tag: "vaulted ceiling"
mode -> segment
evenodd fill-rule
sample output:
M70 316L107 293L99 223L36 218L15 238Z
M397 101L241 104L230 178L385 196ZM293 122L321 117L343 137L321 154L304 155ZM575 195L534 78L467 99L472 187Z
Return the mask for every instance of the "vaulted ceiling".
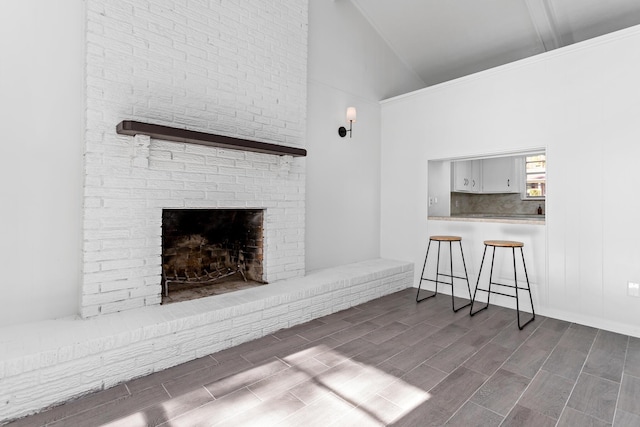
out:
M429 86L555 49L632 26L640 24L640 0L350 0L369 21L402 60Z

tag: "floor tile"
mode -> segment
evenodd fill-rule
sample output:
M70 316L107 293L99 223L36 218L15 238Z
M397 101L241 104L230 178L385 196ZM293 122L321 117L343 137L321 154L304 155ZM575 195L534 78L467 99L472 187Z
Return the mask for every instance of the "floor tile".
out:
M528 386L531 380L520 375L501 369L488 379L488 381L472 396L471 401L488 409L499 414L506 416Z
M486 427L499 426L503 420L503 417L487 409L470 402L468 402L444 425L448 427Z
M557 344L563 335L565 331L563 330L559 331L553 328L545 328L543 323L528 337L524 344L531 348L536 348L551 351Z
M596 337L598 330L596 329L581 325L575 324L571 324L569 328L565 332L558 343L559 348L560 347L571 349L587 353L589 352Z
M583 372L613 381L620 382L624 366L624 352L620 352L613 348L611 349L592 349L588 356L583 368Z
M567 406L608 423L612 423L620 385L619 383L608 380L583 373L579 377L574 389L568 402Z
M391 384L396 382L403 372L396 368L382 364L377 367L368 366L364 366L361 373L357 376L336 387L331 387L332 393L354 406L358 406Z
M302 363L309 359L331 350L340 345L340 343L329 336L318 339L315 341L307 342L291 350L285 354L280 354L279 357L289 365L297 365Z
M205 385L242 371L254 367L248 361L238 356L234 358L226 361L222 363L191 372L175 379L164 382L163 385L169 394L174 397L192 390L196 387Z
M361 337L379 328L379 326L371 322L366 321L344 329L329 335L329 337L341 343L345 343Z
M551 318L547 318L539 325L543 328L551 329L555 331L562 332L566 331L570 327L571 323L562 320Z
M461 342L456 342L437 353L426 361L428 365L448 373L453 371L464 363L468 359L477 352L477 348Z
M429 392L431 389L445 378L448 374L424 364L419 366L378 392L379 395L387 399L403 409L410 410L430 399L432 396Z
M600 330L597 335L584 367L584 372L614 381L620 382L623 369L628 339L629 337L611 332Z
M386 399L377 395L371 397L359 406L348 410L343 416L339 418L331 425L337 427L349 426L366 427L374 427L390 425L405 413L402 409Z
M153 386L161 384L169 380L178 378L191 372L218 364L216 360L209 356L205 356L173 367L127 382L126 385L130 392L134 393Z
M479 350L479 351L468 359L463 365L464 366L477 372L487 375L491 375L504 363L511 353L501 346L490 342Z
M278 357L282 357L291 353L295 349L310 341L297 335L294 335L272 343L267 346L242 353L242 357L253 364L257 364L262 362L275 356Z
M271 397L245 411L240 412L236 415L229 418L215 425L221 427L225 427L256 426L257 422L262 427L273 426L305 407L305 404L290 393L284 393L282 395Z
M621 409L617 409L616 412L614 423L613 425L616 427L635 427L640 426L640 415L630 413Z
M303 402L308 405L331 393L331 389L319 383L313 378L309 380L302 382L288 390L290 393Z
M539 325L537 320L526 326L523 330L520 330L514 322L510 327L506 327L490 341L493 343L499 345L513 351L522 345L531 335Z
M375 346L357 354L352 358L361 363L375 366L393 357L403 351L407 347L391 343L385 342Z
M548 417L534 410L518 405L516 405L510 412L501 425L503 427L554 427L556 424L556 420Z
M312 320L289 328L281 329L271 335L279 339L283 339L290 336L295 335L301 331L308 331L313 329L316 327L324 325L325 323L317 319Z
M438 332L441 328L430 324L426 322L422 322L410 327L389 340L391 342L406 346L414 346L417 344L432 344L428 338Z
M424 341L444 348L450 345L466 334L470 330L456 325L448 325L443 327L438 331L430 336L425 338L414 345L421 345Z
M477 391L488 377L483 375L462 367L460 367L443 379L443 380L430 390L431 397L430 402L450 411L449 415L453 415L456 410Z
M558 422L557 427L605 427L613 425L603 421L592 417L584 413L568 407L566 407L562 414L561 418Z
M574 386L574 382L545 371L539 371L527 389L519 400L517 405L532 409L546 416L558 420Z
M443 350L435 344L425 343L424 345L404 348L404 350L390 358L387 362L407 372L415 368L423 363L428 359Z
M310 359L298 365L289 367L248 386L248 389L255 394L262 400L280 395L301 383L310 380L320 373L329 369L327 366L313 359Z
M350 327L354 325L353 324L343 319L341 319L334 322L329 322L309 330L301 330L298 335L310 341L315 341L319 339Z
M238 414L249 410L263 402L247 389L242 389L202 406L196 410L188 412L161 425L163 427L182 427L207 426L214 425Z
M627 375L625 375L622 381L618 403L618 408L630 413L640 416L640 394L640 378Z
M72 416L56 422L48 424L48 426L62 427L63 426L91 427L98 426L120 419L136 412L141 411L157 403L169 400L170 398L162 386L156 386L142 391L124 398L109 402L99 406L94 407L77 415Z
M343 344L339 345L331 349L328 349L315 355L313 358L330 367L334 366L347 360L358 354L376 347L376 345L370 342L360 338L358 338Z
M129 416L122 417L112 422L103 425L103 427L114 427L155 426L182 415L200 407L214 400L210 393L202 387L174 398L162 401L141 410L135 412Z
M628 344L626 358L624 368L624 373L630 375L640 378L640 338L630 337Z
M395 308L387 312L376 317L370 319L369 321L380 326L384 326L390 323L395 322L405 313L402 309ZM407 326L409 325L404 325Z
M305 427L315 427L313 426L323 427L331 424L336 421L346 412L352 409L353 406L331 393L330 393L297 411L277 424L278 426Z
M319 374L312 379L313 382L331 391L339 389L340 386L365 372L365 365L350 359L325 371Z
M241 371L237 373L215 381L205 385L208 391L217 399L225 395L254 384L264 379L290 367L280 359L273 358L263 363Z
M587 353L569 348L563 347L558 345L552 352L542 367L542 369L552 373L574 381L578 378L587 357Z
M510 371L524 376L528 378L533 378L546 360L549 354L549 350L533 347L526 345L521 345L507 360L503 366L506 369Z
M380 344L390 339L407 330L409 326L399 322L394 321L376 329L362 336L362 338L375 344Z
M127 397L131 394L124 385L120 385L103 391L93 393L82 398L71 401L63 405L58 406L30 417L21 419L11 423L11 427L34 427L72 416L113 401Z
M414 408L409 412L404 414L391 425L394 427L441 427L452 416L450 409L443 408L429 401L428 401Z

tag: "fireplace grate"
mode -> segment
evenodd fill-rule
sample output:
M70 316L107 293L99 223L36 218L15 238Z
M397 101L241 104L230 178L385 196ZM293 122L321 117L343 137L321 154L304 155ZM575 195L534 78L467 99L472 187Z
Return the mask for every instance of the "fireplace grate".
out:
M164 274L165 296L168 296L169 284L192 284L196 285L201 284L210 284L222 279L233 275L237 273L241 274L244 281L247 281L244 270L240 264L235 268L231 268L229 267L217 269L213 272L209 272L205 269L203 270L203 274L184 272L184 276L180 276L175 270L172 275Z

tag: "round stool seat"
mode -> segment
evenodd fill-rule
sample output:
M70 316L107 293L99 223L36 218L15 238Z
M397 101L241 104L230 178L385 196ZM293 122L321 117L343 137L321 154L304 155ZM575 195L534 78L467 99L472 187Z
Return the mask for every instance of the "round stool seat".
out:
M487 240L483 243L488 246L513 248L520 247L520 248L524 246L523 242L514 241L502 240Z
M461 237L457 236L454 236L442 235L440 236L430 236L430 240L442 242L448 242L461 241Z

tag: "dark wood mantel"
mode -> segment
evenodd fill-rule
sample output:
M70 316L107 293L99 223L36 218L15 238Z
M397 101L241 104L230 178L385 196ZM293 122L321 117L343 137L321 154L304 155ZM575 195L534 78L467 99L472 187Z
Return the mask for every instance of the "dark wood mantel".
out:
M148 135L152 138L180 142L231 149L255 152L278 155L288 155L299 157L308 155L306 149L255 141L190 130L129 120L124 120L117 125L117 133L119 134L132 136L138 134Z

